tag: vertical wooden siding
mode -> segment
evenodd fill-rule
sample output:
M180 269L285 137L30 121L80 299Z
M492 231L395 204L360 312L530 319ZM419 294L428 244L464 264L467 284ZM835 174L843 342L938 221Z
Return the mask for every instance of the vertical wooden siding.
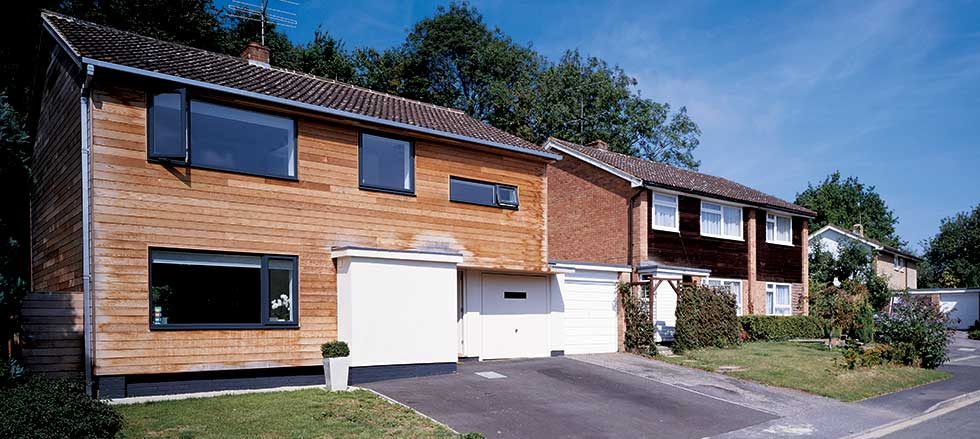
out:
M298 182L179 167L170 169L146 161L145 130L145 97L141 89L103 88L97 94L93 118L95 163L93 212L96 375L159 373L237 368L313 365L320 364L319 344L336 338L336 296L335 273L329 250L333 246L351 245L391 249L424 249L462 252L466 266L512 270L541 271L546 269L545 202L545 162L476 151L425 141L416 141L416 197L358 190L357 129L310 118L300 118L298 125ZM299 256L300 330L148 331L147 259L149 246L287 254ZM448 202L448 181L450 174L519 186L520 206L517 211Z

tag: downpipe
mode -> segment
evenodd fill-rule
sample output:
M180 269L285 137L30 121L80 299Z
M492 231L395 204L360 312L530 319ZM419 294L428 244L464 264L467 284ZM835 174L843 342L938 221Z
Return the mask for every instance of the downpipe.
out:
M91 174L91 114L90 110L91 86L94 77L95 67L88 63L85 67L85 75L81 88L80 98L81 154L81 198L83 271L82 275L83 291L83 331L85 383L86 393L93 397L96 397L93 379L93 342L94 316L91 280L91 247L90 234L91 214L90 210L91 192L90 182Z

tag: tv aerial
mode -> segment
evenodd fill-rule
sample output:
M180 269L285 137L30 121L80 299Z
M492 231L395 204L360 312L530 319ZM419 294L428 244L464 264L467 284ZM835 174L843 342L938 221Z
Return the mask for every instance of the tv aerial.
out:
M297 14L287 10L274 7L270 7L270 2L274 2L298 7L299 3L291 0L254 0L256 3L240 0L231 0L231 2L227 7L229 11L229 16L245 20L260 22L260 34L261 44L265 46L265 32L267 23L290 28L296 28L298 24Z

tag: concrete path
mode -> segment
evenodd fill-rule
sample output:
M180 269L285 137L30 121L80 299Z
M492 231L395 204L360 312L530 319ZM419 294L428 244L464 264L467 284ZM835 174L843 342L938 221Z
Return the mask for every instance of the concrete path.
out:
M760 438L783 437L835 438L846 436L899 419L901 415L892 411L846 403L789 389L772 387L719 374L673 365L631 354L616 353L573 356L569 357L576 360L616 370L756 410L764 411L772 414L778 418L714 436L724 438Z

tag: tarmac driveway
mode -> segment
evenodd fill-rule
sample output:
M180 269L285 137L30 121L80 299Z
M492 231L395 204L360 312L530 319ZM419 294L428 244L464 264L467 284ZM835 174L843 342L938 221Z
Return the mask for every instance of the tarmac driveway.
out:
M488 438L609 437L641 437L702 438L773 420L776 416L695 392L596 365L560 357L556 358L461 363L456 374L375 382L364 386L409 406L463 433L474 431L484 433ZM480 376L491 371L503 377Z

